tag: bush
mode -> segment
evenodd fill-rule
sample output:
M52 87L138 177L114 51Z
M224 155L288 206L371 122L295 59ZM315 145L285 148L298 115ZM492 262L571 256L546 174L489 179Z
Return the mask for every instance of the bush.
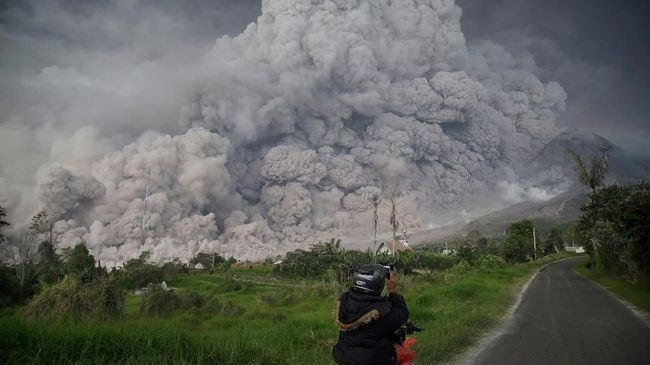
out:
M249 286L249 284L244 282L239 281L234 279L227 279L223 284L219 286L218 291L221 292L231 292L243 290Z
M494 255L490 254L482 254L478 256L475 262L475 266L482 272L489 272L494 270L499 269L504 267L504 262L498 257Z
M21 290L20 283L13 268L5 266L0 266L0 308L22 304L25 299L23 295L23 291Z
M204 305L205 301L198 293L191 291L186 293L185 293L181 296L182 302L182 306L187 309L192 308L200 308Z
M161 283L165 278L164 272L162 268L155 265L144 262L140 262L139 259L133 259L126 262L123 269L118 271L120 280L120 285L127 289L136 289L145 287L152 283Z
M438 254L430 252L422 252L419 257L418 266L423 269L427 269L433 271L439 271L448 269L454 266L459 260L456 256L445 256Z
M146 293L143 297L140 307L140 313L148 315L163 316L175 310L183 308L183 301L180 296L176 294L174 290L164 290L157 284L150 284Z
M26 312L28 316L35 318L58 316L77 318L93 317L98 318L112 318L119 317L123 311L124 294L120 291L112 280L105 278L96 281L92 286L86 285L77 276L66 276L61 283L45 289L42 293L37 296L27 305Z
M213 295L213 296L207 299L204 304L203 309L206 313L211 314L216 314L220 312L222 308L222 305L220 301L216 295Z
M585 240L587 250L594 260L595 269L610 271L622 271L631 276L634 281L650 283L650 219L650 183L643 183L626 186L613 185L597 190L590 194L587 204L581 208L583 212L576 227L578 235Z

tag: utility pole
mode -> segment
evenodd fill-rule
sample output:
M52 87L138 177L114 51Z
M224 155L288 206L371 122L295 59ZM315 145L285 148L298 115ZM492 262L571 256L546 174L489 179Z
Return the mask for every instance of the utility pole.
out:
M392 254L394 258L396 254L397 236L397 231L399 227L399 222L397 219L397 205L395 201L395 191L391 197L391 209L390 222L392 227L393 245L393 246Z
M376 252L378 249L377 245L378 225L379 222L378 217L378 208L381 202L379 194L374 194L371 198L371 202L373 206L373 225L374 233L373 250L372 248L373 256L373 263L376 263Z
M141 235L140 240L142 246L144 243L145 237L144 237L146 221L147 211L147 200L150 194L150 169L148 169L147 172L147 181L145 191L144 202L144 206L142 219L141 230Z
M536 245L535 228L533 225L533 241L534 247L533 260L536 260L537 256L536 258L537 252Z

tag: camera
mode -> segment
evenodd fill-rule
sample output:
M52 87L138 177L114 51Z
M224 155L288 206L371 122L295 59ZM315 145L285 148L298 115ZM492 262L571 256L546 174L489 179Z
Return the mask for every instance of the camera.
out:
M390 275L391 277L390 272L392 271L392 267L391 266L383 265L382 266L387 269L386 279L389 279L390 281Z

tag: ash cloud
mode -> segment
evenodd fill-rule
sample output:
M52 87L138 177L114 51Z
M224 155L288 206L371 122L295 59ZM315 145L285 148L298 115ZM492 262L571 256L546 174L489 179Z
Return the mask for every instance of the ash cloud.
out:
M401 226L410 230L460 219L464 208L482 209L475 203L478 198L502 193L503 197L490 199L491 205L550 194L527 176L523 183L519 173L558 132L554 122L565 107L566 95L559 83L542 81L502 47L488 41L468 47L460 26L461 9L452 0L430 1L327 1L275 0L262 2L261 15L239 35L218 38L212 49L197 58L158 63L161 73L144 74L146 79L160 79L130 95L138 113L127 107L117 113L119 121L107 120L116 99L91 98L90 113L73 113L57 122L65 127L52 137L57 148L43 149L34 169L43 204L60 210L61 246L71 245L83 239L103 263L116 264L149 249L154 260L189 259L198 251L213 250L242 259L261 259L334 236L347 238L352 245L363 246L370 236L371 209L368 197L378 193L388 197L394 190L399 197ZM47 125L25 130L24 124L11 120L1 125L3 136L7 130L34 140ZM85 135L95 148L64 151L57 141L76 140ZM74 72L57 69L55 75L66 88L73 84L88 85ZM120 87L123 80L108 80L113 75L125 76L116 71L87 82L104 87ZM8 176L9 192L29 177ZM73 110L85 111L82 99L62 102ZM380 207L380 219L387 221L388 205ZM181 115L176 126L168 124L172 115ZM184 71L164 73L181 64ZM29 202L18 202L13 205L29 208Z

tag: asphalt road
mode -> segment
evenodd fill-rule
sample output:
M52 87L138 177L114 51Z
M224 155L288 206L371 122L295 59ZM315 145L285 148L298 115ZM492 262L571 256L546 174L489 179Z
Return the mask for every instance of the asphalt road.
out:
M512 317L494 339L475 354L469 362L476 364L650 364L650 328L623 304L598 285L574 272L572 267L583 258L577 258L558 262L544 268L529 285Z

